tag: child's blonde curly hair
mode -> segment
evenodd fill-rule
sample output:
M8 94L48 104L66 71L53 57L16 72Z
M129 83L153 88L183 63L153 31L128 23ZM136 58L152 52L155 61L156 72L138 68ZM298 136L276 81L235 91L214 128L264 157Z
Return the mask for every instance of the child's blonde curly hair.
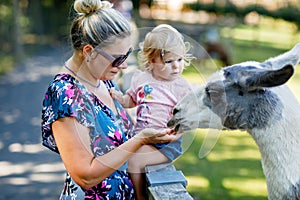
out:
M185 42L183 36L176 29L169 25L165 24L161 24L154 28L151 32L147 33L144 42L140 43L140 50L138 54L139 61L142 66L148 71L152 70L150 63L152 60L158 57L161 59L162 63L164 63L163 55L167 52L169 52L177 55L182 56L185 62L185 66L190 64L190 62L193 58L190 54L186 53L191 49L190 43Z

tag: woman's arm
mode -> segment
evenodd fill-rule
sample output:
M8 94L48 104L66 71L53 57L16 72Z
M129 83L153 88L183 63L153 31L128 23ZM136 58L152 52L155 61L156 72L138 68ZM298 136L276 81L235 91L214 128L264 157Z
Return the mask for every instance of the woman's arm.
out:
M153 143L163 143L172 141L177 139L183 134L169 135L168 136L167 131L160 133L152 129L145 129L135 136L123 144L113 150L102 156L95 158L91 151L90 144L89 129L78 123L76 119L72 117L67 117L55 121L52 125L54 137L62 159L67 170L78 185L85 189L87 189L97 184L107 177L126 162L132 154L136 152L142 145Z

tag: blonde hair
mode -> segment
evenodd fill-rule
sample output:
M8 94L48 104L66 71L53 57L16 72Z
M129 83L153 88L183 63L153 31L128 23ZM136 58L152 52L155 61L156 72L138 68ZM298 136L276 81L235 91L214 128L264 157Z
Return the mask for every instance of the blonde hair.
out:
M107 1L95 0L75 0L74 5L74 9L76 12L76 16L73 21L71 28L70 34L72 45L75 50L82 50L83 47L88 44L92 45L94 47L98 46L103 47L108 46L115 42L116 38L123 38L130 35L131 29L130 24L126 18L122 14L116 10L111 7L114 5Z
M154 58L159 57L163 63L164 62L163 57L163 53L168 52L181 56L185 60L185 65L189 65L190 61L194 58L187 52L190 50L190 43L184 41L183 35L179 33L176 29L169 25L165 24L161 24L154 28L151 32L147 33L144 42L140 43L141 50L138 55L140 64L147 70L149 71L153 70L149 64Z

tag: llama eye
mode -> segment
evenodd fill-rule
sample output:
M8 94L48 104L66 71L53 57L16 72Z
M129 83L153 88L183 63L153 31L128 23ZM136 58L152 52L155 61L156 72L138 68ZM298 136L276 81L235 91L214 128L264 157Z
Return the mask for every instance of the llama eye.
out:
M208 98L210 98L210 91L208 87L206 87L205 90L205 92Z
M241 91L239 91L238 95L241 96L243 96L245 94Z
M264 89L260 89L258 92L260 93L258 94L264 94L265 92L265 90Z
M205 89L205 94L206 94L203 99L203 101L204 105L205 105L209 108L213 107L212 106L211 103L212 105L211 93L210 95L210 90L207 86Z

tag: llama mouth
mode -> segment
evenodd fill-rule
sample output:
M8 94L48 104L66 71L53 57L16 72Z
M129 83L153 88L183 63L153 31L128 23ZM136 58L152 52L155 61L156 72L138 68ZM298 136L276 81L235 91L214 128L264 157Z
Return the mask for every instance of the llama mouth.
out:
M174 129L175 132L178 132L179 131L181 127L180 124L177 124Z
M167 127L172 128L175 126L175 121L172 119L167 122Z
M183 131L186 130L190 130L190 128L187 128L189 127L183 125L181 122L182 122L182 118L176 119L172 118L167 124L168 127L170 128L174 128L174 131L177 132Z
M177 118L173 117L168 121L167 125L169 128L173 128L173 127L181 125L178 123L180 122L182 118Z

